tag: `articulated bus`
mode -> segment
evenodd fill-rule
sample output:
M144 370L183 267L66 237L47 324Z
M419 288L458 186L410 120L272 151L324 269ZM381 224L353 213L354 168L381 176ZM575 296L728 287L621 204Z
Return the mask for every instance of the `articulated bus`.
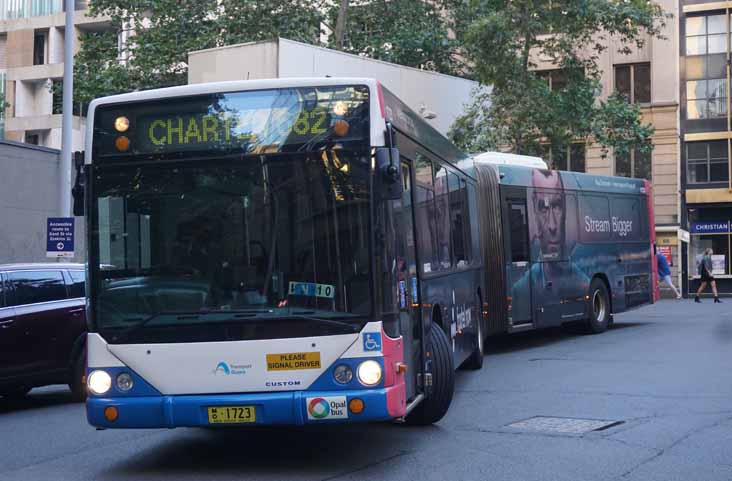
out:
M466 156L377 81L358 77L243 81L185 86L112 96L93 101L89 107L86 151L77 166L74 214L86 213L88 260L87 293L87 418L97 428L135 428L332 423L395 420L424 424L436 422L447 412L453 395L455 367L481 368L486 335L581 320L595 333L605 329L612 313L652 301L652 222L649 186L639 181L484 163Z

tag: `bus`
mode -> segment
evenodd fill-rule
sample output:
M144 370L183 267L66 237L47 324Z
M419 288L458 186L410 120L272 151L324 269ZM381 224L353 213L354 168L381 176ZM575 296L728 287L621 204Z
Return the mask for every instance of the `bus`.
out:
M85 150L73 192L75 215L86 213L88 249L87 419L96 428L165 428L205 426L304 424L398 420L419 424L435 423L447 412L454 391L454 367L480 368L483 360L482 301L482 263L477 226L468 220L476 216L476 181L455 166L467 157L374 79L321 78L263 80L191 85L98 98L89 107Z
M593 334L606 330L614 313L654 301L653 214L649 183L639 180L554 171L541 167L467 156L376 80L365 78L311 78L244 81L193 85L125 94L94 100L89 107L85 153L77 161L77 185L73 188L75 215L86 213L88 261L87 290L87 419L96 428L154 428L316 424L395 420L418 424L436 423L446 414L454 393L454 368L481 369L486 336L581 321Z
M468 174L476 178L479 188L480 217L477 222L483 232L485 292L489 293L485 309L485 335L511 333L581 321L589 333L603 333L613 321L613 314L656 301L659 297L657 268L654 255L655 232L651 186L647 180L605 176L495 163L471 159L458 163Z

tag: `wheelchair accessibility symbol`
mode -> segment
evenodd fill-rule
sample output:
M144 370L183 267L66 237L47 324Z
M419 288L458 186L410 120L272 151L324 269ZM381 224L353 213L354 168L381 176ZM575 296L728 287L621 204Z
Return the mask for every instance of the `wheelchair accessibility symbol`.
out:
M364 351L380 351L382 347L382 341L380 333L363 333L363 347Z

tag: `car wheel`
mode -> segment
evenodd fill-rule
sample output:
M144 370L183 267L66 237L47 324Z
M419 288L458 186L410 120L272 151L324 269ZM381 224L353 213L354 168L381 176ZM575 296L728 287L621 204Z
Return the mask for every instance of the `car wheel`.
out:
M439 421L446 413L451 403L454 391L454 380L455 376L452 351L446 334L438 324L432 324L429 339L432 361L431 360L432 390L430 396L426 398L411 411L406 419L407 424L418 425L428 425Z

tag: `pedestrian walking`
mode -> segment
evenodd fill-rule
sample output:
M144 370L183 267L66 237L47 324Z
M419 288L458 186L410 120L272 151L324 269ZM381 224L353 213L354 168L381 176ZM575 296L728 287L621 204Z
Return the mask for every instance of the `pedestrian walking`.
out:
M659 284L664 282L672 289L676 296L676 299L680 299L682 298L681 294L672 283L671 272L670 266L667 259L662 253L658 252L656 255L658 270L659 280Z
M695 302L699 303L701 302L700 297L701 293L706 289L706 285L710 284L712 288L715 303L721 303L721 300L719 299L715 280L712 274L712 259L713 251L711 248L707 248L704 252L704 254L699 265L699 272L701 279L701 283L695 297Z

